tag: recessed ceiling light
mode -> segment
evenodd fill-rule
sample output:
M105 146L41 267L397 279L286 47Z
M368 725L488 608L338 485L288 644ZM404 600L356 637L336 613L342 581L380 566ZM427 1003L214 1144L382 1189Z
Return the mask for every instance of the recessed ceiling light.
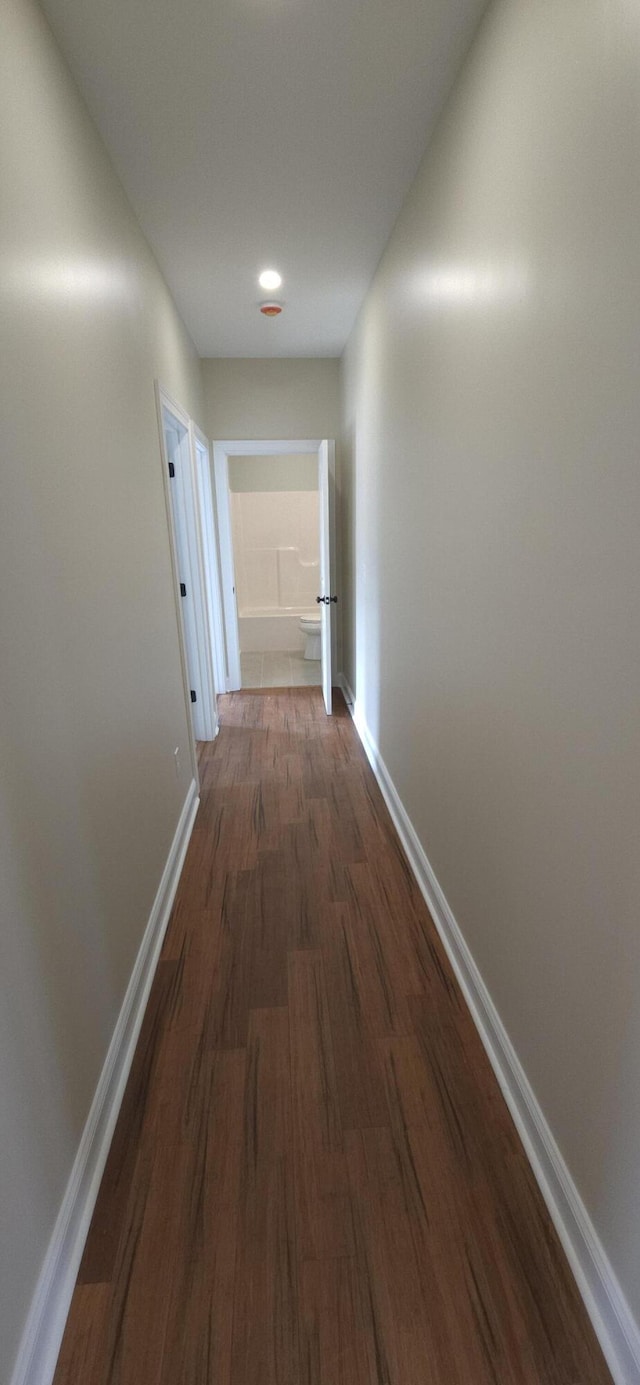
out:
M282 283L282 277L275 269L266 269L259 275L259 283L262 288L268 291L273 291L279 288Z

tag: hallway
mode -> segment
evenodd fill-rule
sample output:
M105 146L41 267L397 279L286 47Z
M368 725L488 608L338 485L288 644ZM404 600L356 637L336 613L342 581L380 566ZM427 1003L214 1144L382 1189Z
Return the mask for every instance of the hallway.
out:
M54 1385L416 1385L598 1385L608 1372L491 1070L408 866L340 694L334 718L325 718L319 689L223 697L221 733L215 743L201 746L201 805L89 1235Z

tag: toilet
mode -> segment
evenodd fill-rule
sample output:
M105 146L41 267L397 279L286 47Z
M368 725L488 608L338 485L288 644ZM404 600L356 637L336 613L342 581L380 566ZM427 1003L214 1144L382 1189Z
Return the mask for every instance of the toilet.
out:
M299 618L299 628L306 637L304 656L305 660L321 660L321 621L320 617L312 616L304 616Z

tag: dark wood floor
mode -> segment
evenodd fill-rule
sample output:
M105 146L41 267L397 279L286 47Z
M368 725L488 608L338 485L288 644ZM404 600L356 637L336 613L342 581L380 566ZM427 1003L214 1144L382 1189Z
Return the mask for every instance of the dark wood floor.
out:
M325 717L318 689L237 694L223 699L219 741L201 748L202 801L84 1255L54 1385L508 1385L599 1385L610 1378L508 1113L422 898L417 890L341 697L332 720Z

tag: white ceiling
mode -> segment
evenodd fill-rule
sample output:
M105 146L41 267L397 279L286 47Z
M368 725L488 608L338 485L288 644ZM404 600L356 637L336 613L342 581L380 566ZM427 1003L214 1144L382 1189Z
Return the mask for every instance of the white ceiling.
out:
M95 117L128 194L200 353L205 356L339 356L417 166L433 123L469 43L486 0L43 0L44 8ZM259 314L258 271L275 265L284 276L282 317L269 321Z

